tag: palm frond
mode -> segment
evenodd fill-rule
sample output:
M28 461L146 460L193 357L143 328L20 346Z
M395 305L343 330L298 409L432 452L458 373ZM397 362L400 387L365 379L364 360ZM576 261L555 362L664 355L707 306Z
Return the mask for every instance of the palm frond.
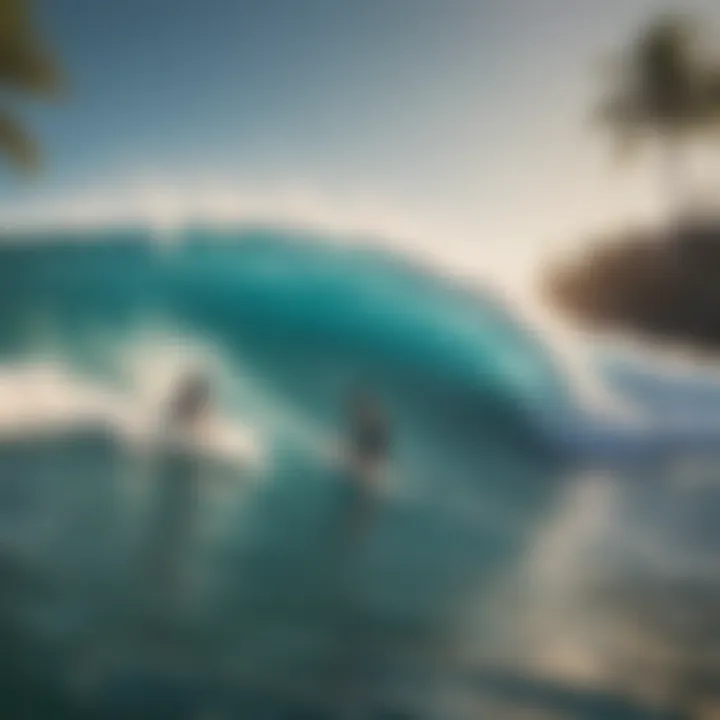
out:
M618 56L614 66L607 62L610 84L609 89L592 114L593 124L603 126L617 136L621 157L627 154L624 148L636 146L646 131L672 137L704 132L720 123L720 69L709 68L707 61L702 62L698 47L698 28L682 16L665 15L658 18L639 34L628 50Z
M693 59L692 44L693 34L685 21L672 17L663 17L650 26L637 42L635 50L635 71L637 75L638 89L642 93L644 103L657 124L669 127L684 125L695 112L696 81L700 72Z
M33 25L31 15L26 0L0 0L0 83L22 91L43 95L53 95L63 87L63 79L56 63L51 55L45 48Z
M4 153L17 168L26 173L30 174L37 169L39 157L37 145L25 130L22 124L4 111L0 111L0 151Z

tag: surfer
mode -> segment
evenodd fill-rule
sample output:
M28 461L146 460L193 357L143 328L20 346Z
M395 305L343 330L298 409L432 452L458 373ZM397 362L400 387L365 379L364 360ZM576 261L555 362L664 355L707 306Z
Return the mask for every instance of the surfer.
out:
M349 432L347 452L348 476L354 492L350 524L351 537L356 539L365 533L365 527L368 522L378 498L385 473L390 442L387 422L384 414L378 403L365 392L356 392L351 399L349 411Z
M182 379L169 402L163 418L163 445L160 455L156 508L148 550L146 582L154 589L153 595L161 598L160 607L165 610L184 594L186 577L198 497L198 484L200 472L200 458L193 443L200 435L211 404L211 388L209 380L200 372L192 372Z
M98 628L92 628L87 636L79 639L76 661L71 664L71 682L81 694L89 690L139 641L177 638L180 625L177 614L187 594L188 563L197 511L198 485L201 468L199 455L193 443L200 435L211 404L211 386L208 378L198 372L191 372L181 379L161 415L161 435L155 464L154 505L131 591L129 617L122 608L120 617L112 615Z
M171 430L176 428L187 429L197 425L207 413L211 398L211 389L209 380L205 375L199 372L194 372L187 375L171 398L166 415L166 423Z

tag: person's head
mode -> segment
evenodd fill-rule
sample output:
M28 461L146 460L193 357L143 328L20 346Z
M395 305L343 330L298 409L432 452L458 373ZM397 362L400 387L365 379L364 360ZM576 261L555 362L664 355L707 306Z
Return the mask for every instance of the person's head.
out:
M173 422L183 423L195 421L208 407L211 397L211 383L205 374L198 370L190 372L181 379L171 399L169 410L169 419Z

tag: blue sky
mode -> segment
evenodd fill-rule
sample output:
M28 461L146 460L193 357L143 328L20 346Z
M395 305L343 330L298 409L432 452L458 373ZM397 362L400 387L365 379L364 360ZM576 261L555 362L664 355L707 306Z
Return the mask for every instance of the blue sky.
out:
M28 104L21 109L45 146L46 168L39 179L25 184L5 171L0 182L0 208L6 217L51 215L68 198L81 205L84 197L121 198L155 189L179 207L203 193L223 192L227 202L251 194L271 215L273 199L304 195L323 208L401 218L441 245L456 238L466 257L482 261L566 240L652 203L654 189L645 171L620 176L607 159L603 137L592 137L584 121L596 87L598 59L623 43L644 19L667 4L650 0L38 0L38 16L72 83L69 99L59 106ZM686 0L682 5L714 20L720 13L714 0Z

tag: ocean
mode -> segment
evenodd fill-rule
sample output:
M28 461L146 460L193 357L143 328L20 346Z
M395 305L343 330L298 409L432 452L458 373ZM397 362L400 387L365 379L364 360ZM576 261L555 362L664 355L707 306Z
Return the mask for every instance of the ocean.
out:
M720 490L713 449L720 434L720 383L713 377L669 378L625 357L598 353L591 371L644 420L633 423L598 415L579 401L574 382L552 352L551 340L488 290L466 288L394 255L305 233L260 227L223 231L187 228L163 245L146 230L81 231L8 238L0 251L0 541L3 717L332 718L511 718L524 711L565 718L671 717L717 692L720 533L716 521ZM153 579L138 573L162 497L161 454L144 422L185 371L199 367L211 378L213 406L230 435L246 444L246 463L211 452L197 492L192 545L181 550L189 581L182 591L161 593L161 612L148 615L144 599ZM355 502L340 455L349 399L357 391L372 393L388 416L391 440L390 466L360 542L347 542Z

